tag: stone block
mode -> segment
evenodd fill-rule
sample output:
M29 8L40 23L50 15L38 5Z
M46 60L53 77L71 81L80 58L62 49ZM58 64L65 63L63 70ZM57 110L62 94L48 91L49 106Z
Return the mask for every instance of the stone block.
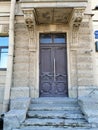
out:
M3 104L0 103L0 116L2 114L2 110Z
M73 86L73 87L69 89L69 96L72 98L77 98L78 95L77 90L77 86Z
M21 79L28 78L29 74L29 72L27 71L19 71L12 73L14 74L14 78L17 79ZM25 77L24 78L24 76L25 76Z
M0 77L1 75L5 76L6 75L6 71L0 71Z
M0 76L0 83L4 84L5 82L6 76Z
M88 96L94 93L98 93L98 88L93 86L94 87L90 86L78 86L78 96L81 97Z
M13 109L20 110L26 110L27 112L30 102L30 98L15 98L17 99L12 99L10 102L10 110L15 110Z
M15 56L23 56L21 55L25 56L29 55L28 49L22 48L15 48Z
M24 70L27 71L28 71L29 65L27 62L25 63L15 63L14 68L15 71L19 70L23 70L24 72Z
M11 110L5 114L5 120L8 119L9 119L9 121L15 117L16 119L14 120L18 120L17 121L20 125L26 118L26 110L17 110L13 109L15 110ZM17 126L16 127L17 129Z
M93 95L94 96L90 95L85 97L80 98L79 100L79 104L83 113L84 113L85 117L86 120L90 123L94 123L94 124L98 123L98 95L95 94L95 96Z
M82 79L81 76L78 80L78 85L81 86L93 86L94 82L94 79L90 78L83 77Z
M3 102L4 91L4 87L0 87L0 103L4 103Z
M4 130L12 130L14 128L19 128L21 123L25 121L27 112L30 102L30 98L20 98L16 99L12 99L10 103L10 111L6 113L5 112L4 121Z
M29 97L29 87L13 87L15 88L11 88L11 99L22 98Z
M26 56L22 55L20 56L16 56L14 60L15 63L25 63L29 62L29 60L28 55L24 55Z
M7 118L7 115L4 119L4 130L11 130L15 128L19 128L20 126L20 124L16 116L8 116Z
M14 79L13 84L14 87L17 88L15 87L19 88L17 87L26 88L28 85L28 78L26 79L21 78L19 79ZM27 95L27 94L26 93L26 95Z

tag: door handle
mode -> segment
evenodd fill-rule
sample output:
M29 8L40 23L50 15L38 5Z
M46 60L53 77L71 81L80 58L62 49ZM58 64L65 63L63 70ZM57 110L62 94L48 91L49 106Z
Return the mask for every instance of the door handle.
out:
M56 62L54 57L54 83L56 80Z

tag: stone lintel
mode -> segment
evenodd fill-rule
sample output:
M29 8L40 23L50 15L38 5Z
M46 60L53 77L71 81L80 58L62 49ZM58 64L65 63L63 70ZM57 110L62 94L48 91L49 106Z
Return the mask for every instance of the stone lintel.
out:
M38 8L43 7L41 8L47 7L51 7L49 8L54 7L74 7L72 8L77 7L86 7L87 5L87 1L89 0L21 0L20 3L21 3L21 7L24 8L29 8L27 7L32 8Z
M21 3L21 7L22 9L27 8L28 8L28 7L32 9L33 8L46 8L44 7L51 8L59 7L57 8L62 7L69 8L73 8L78 7L76 8L81 7L86 7L87 5L87 3L85 2L45 2L47 3L43 2L37 3L39 2L33 3L28 3L30 2L26 3Z
M89 0L21 0L21 2L87 2Z

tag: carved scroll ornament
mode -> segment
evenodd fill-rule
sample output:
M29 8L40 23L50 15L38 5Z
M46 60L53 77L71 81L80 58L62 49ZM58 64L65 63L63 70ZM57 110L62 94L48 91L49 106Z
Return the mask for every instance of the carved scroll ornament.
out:
M75 8L73 12L72 19L72 20L73 27L79 27L82 21L84 14L84 10L86 9L80 8Z
M35 22L33 10L24 10L23 13L24 11L24 16L25 22L29 30L35 29L34 28Z
M24 15L25 23L28 29L29 35L29 51L31 52L36 51L36 47L35 34L35 23L34 10L25 10L23 11Z

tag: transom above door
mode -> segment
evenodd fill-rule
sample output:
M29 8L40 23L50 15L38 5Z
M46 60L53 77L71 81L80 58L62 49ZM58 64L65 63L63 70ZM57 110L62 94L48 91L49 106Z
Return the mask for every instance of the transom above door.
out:
M62 33L56 33L50 34L52 33L48 33L46 34L40 34L40 96L45 97L58 97L67 96L68 91L67 78L67 59L66 38L66 34Z

